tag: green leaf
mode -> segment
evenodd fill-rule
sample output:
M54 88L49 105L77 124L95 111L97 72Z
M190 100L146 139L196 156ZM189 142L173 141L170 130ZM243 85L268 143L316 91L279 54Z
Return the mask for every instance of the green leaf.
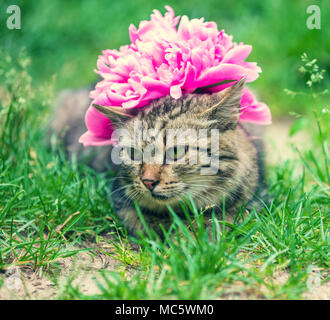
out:
M290 128L289 135L291 137L293 136L300 131L306 128L307 124L308 124L308 120L307 119L302 117L302 118L297 119L291 126Z

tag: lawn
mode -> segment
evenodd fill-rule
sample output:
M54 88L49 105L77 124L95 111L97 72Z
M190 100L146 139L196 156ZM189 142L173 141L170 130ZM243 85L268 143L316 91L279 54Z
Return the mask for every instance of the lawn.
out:
M193 198L184 199L190 208L192 223L186 227L172 210L173 224L163 242L151 230L147 230L147 236L135 239L128 235L117 219L110 202L106 201L114 172L97 173L82 161L66 159L65 152L54 135L49 143L48 127L54 99L62 88L87 86L97 79L94 70L98 53L104 48L116 48L128 42L128 25L147 18L154 7L164 12L158 1L125 1L118 2L100 1L38 1L17 1L22 13L22 30L8 30L5 26L5 8L12 2L6 1L0 5L0 201L0 299L4 293L9 272L46 279L54 289L51 298L66 299L201 299L234 298L298 299L307 298L312 288L325 287L329 295L329 185L330 181L328 148L329 128L330 41L330 6L325 0L319 3L323 17L321 30L308 30L306 26L306 9L310 1L240 1L234 4L230 1L167 1L178 14L214 20L237 40L254 45L250 61L258 61L264 72L251 86L271 108L275 123L285 118L293 122L288 134L294 136L303 132L312 146L303 148L292 145L294 157L266 165L268 192L272 200L258 210L252 210L248 216L243 216L244 208L239 211L232 224L212 217L212 229L206 230L203 223L204 215L195 209ZM100 258L107 262L94 272L95 279L91 279L96 290L83 290L77 281L80 276L73 266L63 279L62 272L66 262L82 256L94 260ZM20 292L13 292L21 296L34 297L29 287L23 286Z

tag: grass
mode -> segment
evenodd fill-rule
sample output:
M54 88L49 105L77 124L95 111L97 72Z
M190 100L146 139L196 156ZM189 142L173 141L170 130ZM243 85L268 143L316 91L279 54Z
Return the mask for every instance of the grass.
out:
M231 297L230 294L246 292L247 297L278 299L299 299L308 289L308 277L314 268L321 270L322 281L328 281L330 243L329 238L329 163L327 141L329 134L329 110L318 106L313 117L298 115L290 134L306 129L314 144L311 150L296 150L296 160L279 163L267 169L269 192L274 199L258 211L254 210L245 218L239 211L233 223L221 222L213 215L210 230L204 227L203 214L196 209L192 198L184 199L192 214L185 213L190 220L189 226L184 225L173 210L169 208L174 223L168 232L164 231L164 241L146 227L148 236L135 239L128 237L112 210L111 203L105 201L113 172L100 174L87 167L83 162L68 162L60 145L53 136L51 145L46 143L47 129L47 120L53 95L53 81L35 87L28 71L30 62L23 50L15 61L6 51L2 51L0 70L1 83L0 134L0 270L5 270L12 265L31 268L47 275L57 273L59 259L69 257L83 250L95 255L100 251L119 261L122 269L112 272L103 270L97 281L101 292L96 295L85 295L74 282L75 276L70 277L58 294L58 299L211 299L221 297ZM315 107L320 105L316 79L311 85ZM277 272L285 272L287 279L281 285L275 280ZM141 248L138 253L130 248L131 240ZM90 242L96 243L98 248L85 246ZM310 76L320 70L314 70L307 79L318 78ZM102 250L104 243L112 250ZM0 287L4 283L0 276Z
M329 281L329 157L328 153L329 121L329 72L330 30L326 24L330 19L330 9L328 1L320 1L321 17L321 30L307 30L306 25L308 1L238 1L192 0L187 1L125 0L116 2L79 0L65 1L15 1L22 11L22 30L9 30L5 27L6 9L13 2L5 0L0 4L0 29L1 45L7 49L0 51L0 290L4 279L1 273L14 264L52 277L55 286L59 287L57 299L162 299L166 298L195 299L230 297L238 293L254 298L299 299L309 288L309 277L313 270L320 270L321 282ZM234 35L235 41L254 45L249 61L257 61L263 71L259 79L251 86L270 107L275 117L288 117L296 119L290 130L290 136L304 130L314 144L311 149L300 150L293 146L296 156L294 160L280 162L267 168L267 179L273 200L243 219L240 212L232 224L212 218L211 230L206 230L203 223L203 214L194 208L193 199L184 199L190 208L192 223L186 227L171 209L174 222L169 232L164 232L165 241L161 241L150 229L147 237L132 239L125 233L106 198L113 172L97 173L81 162L68 162L60 145L54 136L50 145L46 141L48 120L54 97L61 88L88 86L97 79L93 72L98 54L105 48L116 48L128 42L128 25L148 18L154 7L164 12L164 4L170 4L177 14L216 21L219 27ZM73 273L61 287L56 279L61 267L59 261L75 255L80 251L86 251L92 255L103 254L120 262L120 267L115 273L103 270L97 280L101 293L87 296L74 282L77 275ZM279 272L287 276L282 284L276 280ZM138 252L131 249L132 241L140 248ZM306 51L308 55L303 57L301 66L299 56ZM317 62L308 57L318 57ZM32 58L32 66L27 56Z

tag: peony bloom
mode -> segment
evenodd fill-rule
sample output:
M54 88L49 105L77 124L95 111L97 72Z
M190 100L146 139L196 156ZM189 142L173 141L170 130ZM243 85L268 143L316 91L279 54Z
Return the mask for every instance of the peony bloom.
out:
M86 114L85 120L88 131L80 137L80 141L84 146L95 145L105 145L113 143L111 139L112 127L110 120L94 108L93 104L105 106L121 107L127 109L144 107L152 100L168 95L176 99L180 98L184 93L191 93L202 87L213 86L207 90L213 92L221 91L232 84L213 85L225 80L239 80L245 76L246 82L251 82L257 79L262 69L254 62L245 62L252 49L252 46L233 42L232 37L226 34L223 30L219 31L215 22L204 22L203 18L190 20L185 16L176 18L172 8L166 6L167 11L164 16L155 9L149 21L140 22L138 30L134 25L129 26L130 45L122 46L119 50L104 50L98 59L96 72L103 78L96 86L90 95L93 100ZM250 122L260 124L268 124L272 121L269 108L263 103L258 102L251 92L245 87L242 99L240 121Z

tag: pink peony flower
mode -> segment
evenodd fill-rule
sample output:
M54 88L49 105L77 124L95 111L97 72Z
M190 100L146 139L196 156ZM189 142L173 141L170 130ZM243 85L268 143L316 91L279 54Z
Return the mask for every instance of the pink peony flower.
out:
M90 96L93 100L86 114L85 120L88 131L80 137L79 141L85 146L112 144L111 135L113 130L110 120L94 108L93 104L118 107L126 109L141 108L149 104L151 100L169 95L178 100L183 94L193 92L199 88L213 85L225 80L239 80L245 76L247 82L251 82L257 79L262 69L254 62L245 62L252 49L252 46L233 42L232 37L226 34L223 30L219 31L215 22L204 22L203 18L190 20L185 16L176 18L172 7L166 6L167 11L164 16L155 9L149 21L141 21L138 30L134 25L129 26L130 45L122 46L119 50L104 50L98 59L96 72L104 79L96 85ZM245 87L242 99L242 107L239 121L251 122L259 124L268 124L272 121L269 108L263 103L258 102L251 92ZM232 84L226 83L209 88L208 91L213 92L221 91Z
M271 115L270 110L267 105L263 103L258 101L252 92L245 87L244 86L241 102L241 110L239 120L241 122L248 122L257 124L262 125L267 125L271 124Z

